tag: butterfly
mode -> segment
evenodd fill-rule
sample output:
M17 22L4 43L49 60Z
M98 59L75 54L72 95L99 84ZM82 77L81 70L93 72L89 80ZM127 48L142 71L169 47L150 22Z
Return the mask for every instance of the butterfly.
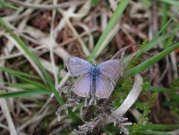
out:
M96 96L94 97L103 98L109 98L112 93L114 89L115 85L115 81L122 70L122 64L121 60L117 59L108 60L98 65L94 64L91 64L87 61L78 57L70 56L67 61L67 68L70 73L72 77L79 77L75 83L74 86L73 92L79 96L82 97L89 97L90 94Z

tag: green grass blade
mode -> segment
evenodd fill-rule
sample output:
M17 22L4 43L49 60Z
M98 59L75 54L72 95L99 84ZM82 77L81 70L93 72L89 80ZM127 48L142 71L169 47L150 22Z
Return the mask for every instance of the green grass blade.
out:
M28 90L33 89L39 89L41 88L36 86L36 85L28 83L13 83L3 82L3 84L8 85L6 86L20 89L30 89ZM50 92L50 90L44 89L45 90Z
M0 96L0 98L5 98L20 97L25 97L32 96L36 96L40 94L50 94L50 92L44 90L38 89L34 89L30 90L19 91L13 92L8 92L2 93L1 91Z
M61 106L64 102L63 98L59 95L58 91L56 90L51 78L45 69L42 65L39 60L36 56L27 46L23 40L16 34L12 31L4 21L5 20L0 19L0 24L14 39L24 51L32 60L38 67L40 70L41 68L41 71L47 83L54 94L56 98L60 105L61 103Z
M118 23L119 19L122 15L123 12L127 6L129 2L129 0L120 0L120 2L114 13L106 27L104 31L100 37L94 49L88 59L90 61L94 61L94 60L97 56L96 57L97 53L97 52L100 47L105 39L112 30L117 23Z
M17 10L18 8L10 3L8 2L3 1L5 0L0 0L0 7L11 8L9 9Z
M39 88L43 89L50 90L49 87L48 87L45 85L38 82L32 80L34 79L30 78L26 78L18 74L15 73L18 73L13 71L15 70L9 70L8 68L0 67L0 70L8 73L24 81L34 85Z
M166 125L160 124L150 124L146 125L143 125L141 128L141 130L151 129L152 130L170 130L179 129L179 124L170 124Z
M148 125L143 125L139 130L138 132L137 130L137 134L144 135L152 135L150 134L155 135L173 135L169 132L166 131L178 129L179 127L179 125L177 124L170 124L166 125L162 124L146 124Z
M147 69L152 65L157 62L170 53L176 49L179 48L179 42L167 48L161 52L150 58L146 60L140 64L133 68L128 70L126 74L128 76L134 75L141 72L146 69Z
M159 93L160 92L166 92L170 90L168 88L160 87L150 87L150 91Z
M162 16L161 21L161 27L162 27L166 26L164 25L167 24L168 17L169 5L166 3L162 3L161 6L161 11L162 15L161 18ZM165 28L162 32L163 35L165 33L167 29Z
M179 7L179 1L177 0L159 0L168 4L172 4L170 5L175 6Z
M145 46L147 47L144 49L145 52L149 50L163 41L172 35L179 31L179 27L174 28L172 31L171 31L166 34L163 35L158 37L158 36L152 40L152 41L148 43L149 44Z
M161 36L159 36L159 34L154 38L147 44L138 52L133 60L137 59L143 52L147 52L148 51L152 48L160 43L168 38L169 37L174 35L172 34L174 34L179 31L179 27L176 27L176 28L169 32ZM160 33L164 30L165 30L163 26L162 31L158 32Z
M8 72L9 73L17 75L15 76L20 76L26 78L30 78L34 80L39 80L41 79L37 76L29 74L19 71L14 70L6 67L0 67L0 71Z
M142 130L137 132L138 134L139 135L174 135L172 134L167 132L159 131L153 131L149 129L147 130Z

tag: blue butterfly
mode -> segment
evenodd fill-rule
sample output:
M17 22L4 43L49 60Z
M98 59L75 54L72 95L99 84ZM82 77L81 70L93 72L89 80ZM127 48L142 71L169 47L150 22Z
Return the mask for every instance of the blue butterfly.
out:
M90 94L96 96L94 97L103 98L109 98L114 89L115 85L115 81L122 70L122 62L118 59L114 59L105 61L98 65L94 64L94 65L91 64L87 61L77 57L69 57L67 61L67 68L70 73L71 73L72 77L79 77L75 83L74 86L74 93L81 97L88 97L89 95Z

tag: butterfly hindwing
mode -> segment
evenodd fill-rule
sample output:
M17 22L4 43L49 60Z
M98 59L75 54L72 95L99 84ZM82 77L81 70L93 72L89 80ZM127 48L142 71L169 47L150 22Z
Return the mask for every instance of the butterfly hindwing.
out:
M96 81L96 91L95 96L99 98L108 98L111 94L114 89L114 85L112 81L113 80L111 80L106 76L102 74L99 74L99 76L97 76Z
M87 74L80 76L77 80L74 86L74 93L81 97L88 97L89 95L90 90L91 86L91 78L90 74Z

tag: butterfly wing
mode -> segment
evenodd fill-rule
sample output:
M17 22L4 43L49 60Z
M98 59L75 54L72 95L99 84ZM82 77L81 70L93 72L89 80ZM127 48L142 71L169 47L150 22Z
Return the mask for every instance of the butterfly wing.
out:
M99 70L100 74L106 75L108 77L113 80L115 80L119 74L120 73L121 73L123 66L121 61L117 59L112 59L114 60L109 60L102 63L98 65Z
M114 85L112 81L113 80L111 80L106 76L102 74L99 74L99 76L97 76L96 83L96 91L95 96L101 98L108 98L111 94L114 89Z
M67 61L67 67L68 71L72 74L71 75L75 77L78 76L85 74L90 72L92 65L88 62L80 58L76 57L69 57Z
M89 95L91 84L91 78L90 74L87 74L80 76L76 82L74 86L74 90L73 90L75 94L76 94L81 97L88 97Z

